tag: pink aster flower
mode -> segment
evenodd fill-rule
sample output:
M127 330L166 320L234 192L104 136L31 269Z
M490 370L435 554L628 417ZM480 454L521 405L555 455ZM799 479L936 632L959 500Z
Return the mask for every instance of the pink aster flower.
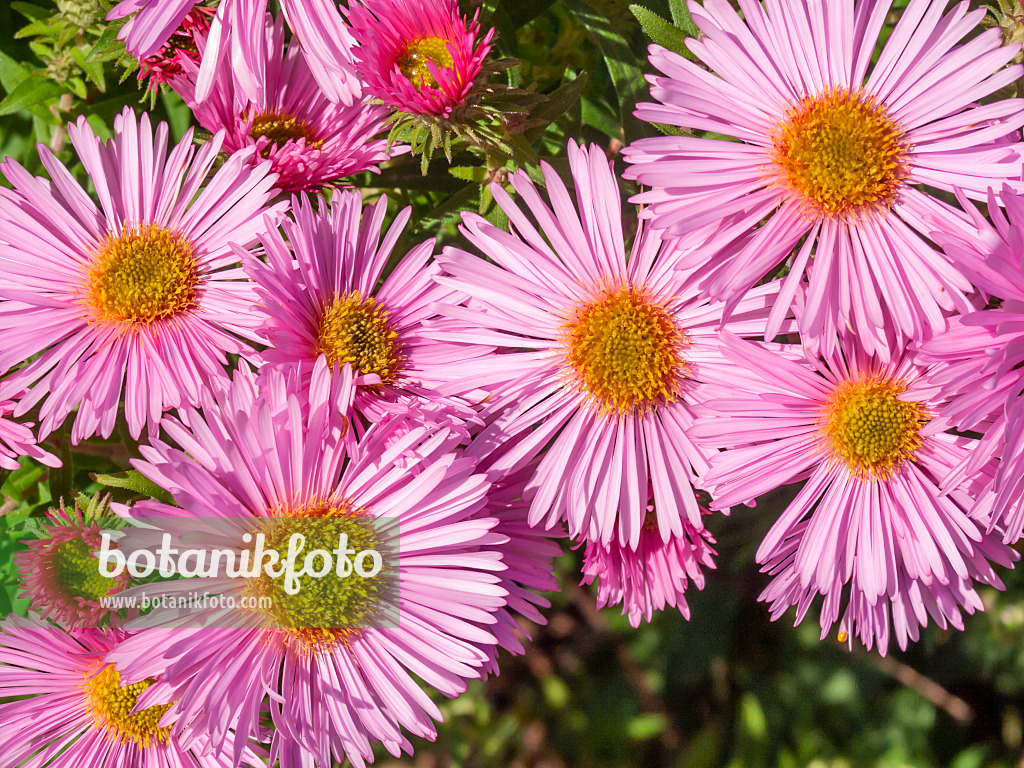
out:
M191 747L183 747L163 722L169 704L135 706L154 681L148 678L131 685L124 685L118 672L105 658L125 638L124 632L87 629L66 633L31 614L27 617L12 615L0 623L0 703L0 730L5 736L0 742L0 765L6 767L53 768L234 768L236 763L209 754L207 738L199 737ZM239 743L240 766L266 766L266 759L245 744ZM224 738L235 746L232 733Z
M551 526L565 519L571 536L637 546L644 525L648 482L652 484L658 525L664 538L683 535L683 519L701 528L701 517L691 484L704 469L709 453L695 446L688 435L699 382L714 376L722 360L717 351L723 310L698 297L698 287L674 266L678 243L663 240L658 231L644 230L636 236L628 261L625 255L619 188L602 150L569 144L568 155L577 193L575 203L551 167L542 166L550 203L543 199L524 171L512 175L511 184L540 226L540 231L500 186L491 187L496 201L509 217L511 233L500 230L476 214L464 214L463 234L489 261L456 248L446 248L440 264L451 275L438 280L470 296L469 306L439 306L443 319L432 324L432 337L463 345L466 359L452 361L461 378L447 388L484 397L483 416L491 422L470 451L483 456L506 440L530 433L493 463L494 473L516 471L546 450L527 489L531 496L530 524ZM740 335L762 334L774 288L767 285L743 301L727 326Z
M330 0L282 0L282 10L310 58L309 65L321 88L330 100L349 104L360 95L361 85L355 71L352 49L353 41L335 3ZM242 63L233 69L239 76L237 84L250 98L257 99L258 94L246 89L251 82L243 73L255 69L262 46L262 18L267 9L267 0L223 0L218 6L203 59L197 90L199 99L205 99L213 86L215 75L227 59ZM120 0L108 14L109 21L129 17L117 36L125 42L128 51L141 60L157 55L161 48L169 43L186 18L200 2L196 0Z
M376 170L376 164L388 158L387 140L375 137L382 131L389 110L357 101L347 105L328 102L314 79L296 37L285 45L283 18L267 16L260 55L253 64L225 59L208 96L201 101L196 98L196 80L199 74L199 66L192 62L182 63L183 74L170 82L191 108L199 124L211 132L225 131L223 149L230 154L248 147L255 146L254 163L265 157L272 162L272 171L278 174L277 187L285 191L319 188L342 177L368 170ZM253 81L247 91L258 95L251 99L235 83L243 76ZM246 68L244 73L231 70L241 66Z
M20 467L18 457L27 456L45 465L58 468L62 464L59 458L37 445L32 423L17 422L9 418L17 409L17 398L22 393L16 393L13 399L0 400L0 468L12 471Z
M495 639L487 628L507 599L498 577L505 538L492 532L496 521L481 515L489 484L471 461L450 450L448 431L396 418L374 425L350 451L348 422L335 403L353 385L349 368L332 376L321 359L307 388L296 388L275 368L261 374L262 390L244 370L229 389L205 400L202 412L189 410L163 421L164 432L178 447L156 440L140 449L146 460L135 464L143 473L172 492L181 509L147 501L133 506L132 515L162 516L167 525L193 531L204 519L216 518L226 527L248 532L260 521L305 518L398 521L400 559L388 561L398 579L396 622L380 626L362 623L380 608L375 590L344 592L320 608L331 607L322 627L292 627L239 607L235 628L145 630L122 645L112 657L127 680L147 678L167 667L155 694L175 702L169 711L189 740L191 732L212 733L215 750L226 728L237 727L238 735L258 736L261 717L268 709L274 728L271 754L283 767L329 765L347 758L359 768L372 759L371 745L378 742L396 755L413 749L402 730L432 740L440 711L420 687L422 682L453 698L465 689L467 680L479 677ZM215 593L242 595L249 585L221 584ZM190 590L218 587L214 579L191 580ZM220 616L211 608L195 612L196 621ZM295 606L286 599L281 602L285 614Z
M14 560L24 585L24 591L20 597L27 597L43 619L50 618L62 626L72 628L96 625L109 614L109 609L101 604L101 598L118 593L127 587L129 579L127 572L116 578L101 575L94 554L100 547L100 528L95 520L86 521L77 504L69 510L62 505L58 508L51 508L47 514L47 522L41 523L45 537L27 541L28 550L15 553Z
M998 307L955 317L949 330L921 347L921 358L935 364L927 379L950 401L943 415L960 430L983 432L983 437L970 459L943 483L958 483L962 477L973 475L994 459L999 459L992 486L993 497L984 497L985 514L1005 528L1005 542L1011 543L1024 536L1024 198L1006 188L998 199L991 193L988 207L991 223L964 199L977 229L969 235L947 229L933 233L933 238L980 289L1000 300Z
M322 200L318 206L304 196L295 198L292 216L283 222L283 234L277 229L267 232L263 239L266 261L248 257L244 264L260 298L254 310L262 317L261 332L270 346L262 355L267 365L291 367L297 364L307 373L319 358L325 358L329 366L352 364L359 386L354 406L373 420L379 420L385 403L407 396L436 396L436 390L456 375L451 362L461 357L457 348L422 336L423 321L436 315L435 302L458 303L456 292L433 281L440 271L433 261L433 238L414 246L385 280L381 278L412 210L406 207L380 240L388 200L384 198L364 210L361 195L355 191L334 191L329 205Z
M706 529L695 527L684 519L682 536L671 535L666 542L660 534L653 505L649 505L637 547L633 549L613 541L606 544L586 540L585 547L582 584L591 584L597 578L597 608L622 604L622 615L628 615L630 623L635 629L644 620L650 623L654 611L663 610L666 605L677 608L687 620L691 612L684 595L691 583L698 589L703 589L705 581L702 567L714 568L714 538Z
M804 480L803 487L772 527L757 551L757 561L775 578L760 597L771 604L773 620L795 605L798 623L819 594L825 596L819 617L823 638L838 620L840 641L856 634L869 649L876 643L884 655L892 630L901 649L915 639L930 615L940 627L963 628L961 610L972 613L983 608L974 584L1002 585L990 562L1009 567L1018 555L986 530L987 521L970 517L975 500L985 487L985 478L970 479L942 493L939 482L968 456L972 440L947 433L950 424L938 416L941 402L929 399L920 379L926 368L907 352L889 354L887 363L866 353L853 336L844 337L831 357L821 359L782 348L771 349L727 335L722 348L737 368L708 391L699 422L690 430L695 439L710 447L728 449L714 457L704 479L719 508L745 503L785 484Z
M0 370L31 360L7 376L0 388L0 399L26 390L14 412L17 417L40 403L40 435L49 434L77 407L71 438L76 442L95 434L110 436L122 407L132 436L138 436L145 424L155 427L164 410L198 403L201 389L225 374L226 355L249 353L257 320L250 310L255 297L229 244L245 248L284 211L285 202L268 207L275 179L266 163L254 168L245 152L231 157L206 181L221 148L222 134L197 150L189 134L169 152L167 124L151 128L149 117L127 109L115 119L113 140L102 143L83 116L68 132L99 199L98 206L47 149L40 146L40 157L53 182L31 176L12 159L0 166L14 190L0 189L0 218L4 231L0 258Z
M357 67L369 93L403 112L447 118L464 102L490 49L494 30L490 30L480 39L479 10L469 22L460 14L457 0L358 0L349 5L348 16L354 37L360 45L356 50Z
M1021 77L1021 66L1005 67L1016 54L1013 46L1002 46L999 29L988 30L959 46L958 41L977 27L985 9L969 12L963 2L944 15L945 2L909 1L875 63L871 60L892 3L848 0L742 2L743 18L724 0L709 0L690 9L703 36L687 43L701 65L653 45L650 62L664 74L650 78L656 104L640 104L636 114L646 120L725 135L728 140L685 136L640 139L623 151L631 166L624 175L649 188L633 199L648 206L643 216L677 236L712 226L708 246L693 253L679 266L709 273L708 295L732 304L781 264L805 238L791 262L765 338L774 337L805 275L811 284L800 326L805 342L825 344L824 354L833 353L837 329L853 328L868 352L884 355L889 348L885 328L893 327L906 339L922 340L945 327L945 316L955 309L967 312L970 283L925 239L938 218L955 227L966 223L965 215L928 194L923 185L950 191L955 185L972 197L983 197L991 184L1006 179L1022 190L1019 128L1024 122L1024 100L1004 99L981 107L974 103Z

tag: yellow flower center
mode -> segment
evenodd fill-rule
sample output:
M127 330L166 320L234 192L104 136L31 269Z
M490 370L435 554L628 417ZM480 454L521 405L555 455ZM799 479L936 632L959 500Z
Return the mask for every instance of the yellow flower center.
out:
M281 145L290 140L305 139L308 147L319 148L323 142L317 139L315 131L307 120L279 111L271 111L257 115L254 119L249 132L251 138L255 140L265 136L269 140L269 144L260 152L263 157L267 157L272 147L276 145Z
M655 403L672 401L680 395L688 366L680 351L690 343L687 335L677 324L667 309L636 288L624 287L613 290L605 290L599 298L576 309L574 316L563 328L565 332L566 361L580 389L605 412L623 413L646 413Z
M321 652L359 636L361 630L379 618L378 613L390 589L386 566L374 577L364 577L353 570L362 550L382 550L373 520L363 512L341 505L317 505L297 510L276 511L275 516L265 521L262 528L267 549L275 549L285 558L293 533L304 535L304 547L296 559L296 571L305 564L307 555L315 550L331 552L333 567L323 575L307 574L298 579L297 594L288 594L284 577L275 579L265 574L252 581L252 590L265 616L291 651L301 654ZM337 549L343 533L348 549L354 550L346 573L338 575ZM326 569L326 561L319 555L311 559L312 569Z
M171 704L159 705L131 714L140 695L156 681L151 679L124 686L120 684L120 675L113 664L105 665L96 675L88 674L85 680L86 697L96 725L106 730L112 737L125 742L130 741L141 747L148 747L154 744L166 744L169 738L170 727L160 728L158 723Z
M372 297L363 298L359 291L354 291L341 298L336 299L326 307L320 321L320 328L317 340L317 353L325 355L329 364L351 364L355 370L362 374L377 374L383 383L387 383L398 374L400 357L397 340L398 335L389 321L389 312Z
M816 215L832 217L852 214L866 207L888 206L894 201L900 184L906 176L906 149L901 131L874 100L836 88L813 98L806 98L789 112L774 139L774 158L781 170L785 183L798 194Z
M54 576L63 593L72 598L78 597L91 601L97 601L108 593L117 583L116 579L101 575L98 566L99 560L92 556L93 549L80 538L75 538L57 545L53 560Z
M88 268L86 302L99 320L136 325L143 325L175 317L196 308L200 278L194 247L189 241L177 233L154 224L125 225L119 234L110 233L101 244Z
M425 87L438 88L438 82L429 70L428 62L433 62L439 70L449 69L455 64L447 45L447 41L441 38L433 37L416 40L410 43L403 54L399 57L397 65L402 74L407 78L419 89Z
M872 480L885 480L907 460L913 460L915 452L921 447L920 428L930 420L920 403L900 400L898 396L907 389L902 382L868 377L842 383L823 407L822 429L827 442L834 456L844 462L856 478Z

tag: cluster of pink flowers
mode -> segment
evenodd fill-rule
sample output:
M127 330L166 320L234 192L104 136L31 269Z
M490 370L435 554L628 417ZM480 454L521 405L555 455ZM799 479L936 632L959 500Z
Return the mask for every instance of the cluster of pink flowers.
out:
M111 12L146 75L178 91L212 139L169 146L167 126L126 108L104 142L83 117L67 130L96 193L91 196L44 146L39 153L49 181L5 160L0 218L0 467L14 468L20 455L55 466L60 461L38 444L69 420L71 442L112 435L120 420L141 446L132 466L175 499L142 501L118 514L158 516L182 531L203 518L238 528L284 517L355 516L401 524L396 624L297 629L239 617L238 626L181 628L174 618L142 625L103 609L100 598L126 589L124 580L69 582L86 567L99 531L78 512L51 516L48 537L18 557L37 612L0 622L0 697L22 697L0 705L0 766L327 766L371 763L375 744L395 755L413 751L409 735L433 739L441 713L422 686L452 697L499 667L498 649L520 654L555 582L552 564L566 535L583 550L583 581L637 626L668 605L689 617L686 591L714 576L716 543L706 524L718 512L751 517L756 500L784 485L803 483L756 550L772 616L816 614L824 636L886 652L892 635L902 649L930 622L963 628L963 614L983 609L978 585L1002 586L995 567L1013 567L1024 514L1024 99L981 100L1022 77L997 29L970 37L984 11L911 0L874 59L891 8L886 0L741 0L742 16L725 0L689 3L701 37L687 41L696 61L652 45L651 99L636 109L641 119L686 130L627 145L625 178L640 183L635 215L602 148L567 143L568 177L544 163L533 177L522 169L491 190L509 225L464 212L460 244L438 249L433 238L396 251L412 209L396 213L338 185L404 150L380 136L394 110L446 119L468 96L493 40L451 0L353 0L343 12L328 0L282 0L283 17L268 15L265 0L222 0L215 12L193 2L124 0ZM378 599L368 592L347 608L352 623ZM248 587L212 580L205 586L241 598Z

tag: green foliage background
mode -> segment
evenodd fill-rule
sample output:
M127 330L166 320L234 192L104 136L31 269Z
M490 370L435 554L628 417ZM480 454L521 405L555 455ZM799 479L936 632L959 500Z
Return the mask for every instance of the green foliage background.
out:
M768 582L753 562L755 547L793 490L783 492L709 523L719 542L718 570L709 573L706 589L689 593L691 621L671 609L635 631L615 609L596 611L592 592L578 586L581 552L568 550L558 564L564 592L552 595L547 627L528 627L534 639L523 657L503 656L502 675L472 684L467 695L441 704L446 717L435 745L417 740L415 756L396 761L382 751L377 765L505 767L686 768L729 766L1017 766L1024 753L1024 580L1017 571L1006 574L1007 592L983 589L984 613L971 618L964 633L928 627L918 645L884 658L819 637L814 617L794 629L791 615L774 624L756 598ZM522 62L509 71L509 83L549 94L581 77L539 109L554 124L528 133L532 150L560 169L567 138L601 144L613 158L621 144L658 131L632 117L635 101L645 98L647 32L668 47L678 48L683 34L664 19L686 24L680 0L646 0L635 16L623 0L488 0L481 9L483 25L498 29L498 52ZM23 3L0 4L0 156L11 156L35 173L42 173L34 143L48 144L81 178L61 124L82 113L103 136L123 105L149 102L130 74L124 82L102 25L70 32L49 23L56 9L41 0L39 6ZM385 191L396 206L413 205L415 214L405 237L409 242L431 235L454 241L459 209L478 208L499 224L503 217L479 183L489 171L476 156L463 151L450 163L438 156L423 176L416 158L398 159L378 177L368 174L355 180L371 196ZM70 452L65 431L50 436L49 447L68 459L65 470L48 470L28 460L0 486L2 511L40 514L54 499L101 489L91 474L122 471L135 448L128 440L90 441ZM21 608L11 557L25 531L10 531L0 516L0 613ZM189 111L174 93L163 92L152 102L155 118L169 120L176 141L192 123ZM32 19L29 36L13 36ZM119 489L121 500L133 498L131 489Z

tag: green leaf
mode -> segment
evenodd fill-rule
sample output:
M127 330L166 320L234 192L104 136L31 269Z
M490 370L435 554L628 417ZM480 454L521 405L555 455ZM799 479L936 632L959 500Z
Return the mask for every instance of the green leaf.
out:
M91 479L106 486L126 489L155 499L166 504L174 504L173 498L169 492L159 486L136 470L132 470L114 474L90 474Z
M10 3L10 7L32 21L48 18L54 13L53 8L47 8L27 2L16 1Z
M687 49L686 44L687 35L677 27L640 5L631 5L630 9L652 41L657 44L682 56L692 59L696 57Z
M531 142L536 140L542 134L549 124L554 122L580 101L585 86L588 80L588 75L583 72L571 80L564 82L547 96L547 100L537 105L530 113L530 118L543 121L543 124L529 130L525 134L527 141Z
M486 168L478 166L455 166L449 168L450 174L456 178L467 181L471 181L481 183L487 178L487 172Z
M686 4L685 0L669 0L670 11L674 25L685 33L686 37L692 37L697 38L700 34L700 30L693 21Z
M0 116L10 114L59 96L66 91L65 87L41 76L32 75L19 83L0 104Z
M29 76L29 72L26 68L9 56L0 51L0 85L8 94L21 82Z
M104 30L93 46L86 58L86 62L90 63L95 62L104 62L113 59L118 58L126 52L125 46L123 42L117 39L118 29L112 26L108 26Z
M617 94L620 112L619 116L623 131L622 139L628 141L643 134L643 128L633 111L645 84L642 70L630 44L609 18L592 10L583 0L564 0L564 4L575 14L601 51Z

